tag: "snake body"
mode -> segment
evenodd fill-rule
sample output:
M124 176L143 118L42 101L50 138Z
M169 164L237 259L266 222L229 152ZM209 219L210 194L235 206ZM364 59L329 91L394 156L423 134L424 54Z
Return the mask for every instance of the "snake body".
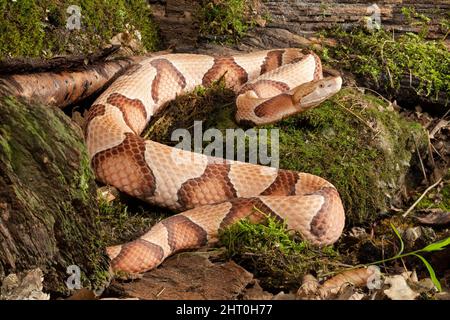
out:
M247 218L256 223L265 219L264 212L285 221L288 228L296 230L308 241L316 245L331 244L339 238L344 226L344 210L338 192L332 184L322 178L310 174L215 158L170 147L139 137L149 120L178 95L191 91L199 85L206 86L223 77L226 85L238 93L236 120L257 125L271 123L315 106L339 91L342 81L340 77L323 77L320 59L314 53L305 53L297 49L261 51L242 55L220 57L205 55L181 54L168 54L145 59L135 64L124 74L115 80L93 104L87 116L85 136L93 170L99 180L137 198L175 211L179 213L161 221L139 238L131 242L106 248L113 270L134 273L144 272L156 267L168 256L182 250L198 248L217 241L219 231L240 219Z

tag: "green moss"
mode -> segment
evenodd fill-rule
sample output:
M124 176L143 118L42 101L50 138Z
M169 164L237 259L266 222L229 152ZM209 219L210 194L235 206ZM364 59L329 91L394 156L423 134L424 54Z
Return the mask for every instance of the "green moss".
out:
M139 29L144 47L148 50L155 50L158 46L158 39L157 28L151 18L151 11L145 0L118 0L106 1L78 0L70 1L66 0L18 1L0 0L0 56L50 56L68 53L87 53L98 50L107 43L115 34L125 31L133 32ZM78 5L81 9L81 30L70 30L66 29L66 23L71 14L66 12L70 5Z
M108 202L100 196L98 201L99 205L99 214L96 219L101 227L101 237L98 239L102 246L105 247L134 240L140 236L153 225L170 214L168 211L152 207L149 213L148 205L144 206L140 204L132 206L131 208L125 204L126 199L118 199Z
M225 81L215 81L210 87L206 88L200 86L196 88L190 93L177 97L174 101L170 102L168 107L162 113L159 117L151 122L144 134L145 138L153 140L169 145L174 146L177 142L171 140L171 135L174 130L178 128L188 128L192 129L192 125L195 120L204 121L204 128L214 127L219 129L234 128L238 127L234 121L234 104L235 94L232 90L225 87Z
M266 289L286 290L297 289L302 277L307 273L314 272L319 276L333 270L333 266L328 262L339 260L338 254L330 247L325 247L321 249L313 248L287 229L286 225L268 216L266 223L258 224L253 224L247 220L242 220L222 231L219 236L221 245L227 247L227 256L252 271L261 282L262 286Z
M350 32L337 29L328 34L340 40L335 47L326 47L322 53L323 59L337 67L348 70L362 77L370 76L377 86L396 90L400 89L400 81L406 76L417 79L418 83L414 88L417 94L437 99L440 92L450 92L450 54L443 42L425 40L422 36L410 33L396 36L389 32L384 30L369 33L361 29L356 29Z
M400 184L410 165L415 140L420 147L425 146L425 132L419 125L402 119L397 113L388 110L384 102L370 95L364 95L352 89L343 89L340 93L313 110L281 122L275 126L280 127L280 166L283 168L312 173L325 178L335 185L341 195L347 215L347 220L352 224L366 223L374 220L377 213L386 211L389 207L391 199L399 190Z
M13 154L11 148L11 147L9 144L9 139L11 138L6 137L6 132L3 131L5 130L0 129L0 142L1 152L5 154L8 158L9 162L11 162L13 158Z
M420 201L416 207L418 209L439 209L445 212L450 212L450 171L449 169L445 178L444 176L443 183L443 188L436 188L430 192ZM419 194L416 196L420 196Z
M245 34L249 27L253 26L253 20L248 18L248 0L223 0L217 1L203 0L194 15L197 22L198 22L200 34L205 37L213 37L214 40L221 42L235 42Z
M86 201L89 195L90 189L89 183L95 179L94 174L91 168L90 163L89 157L87 155L83 155L82 159L80 161L80 167L78 171L74 176L73 186L74 190L79 190L80 198L84 201Z

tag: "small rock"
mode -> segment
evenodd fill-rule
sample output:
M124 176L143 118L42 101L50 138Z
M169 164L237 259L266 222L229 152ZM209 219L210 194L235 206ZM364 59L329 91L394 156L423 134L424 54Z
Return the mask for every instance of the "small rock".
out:
M404 234L404 238L409 245L412 246L416 240L420 238L422 236L422 232L421 227L413 227L407 229Z
M23 276L23 275L10 274L4 279L0 290L0 300L50 300L50 295L43 292L43 273L41 269L37 268L29 271Z
M97 198L99 201L102 200L108 203L114 200L118 197L119 193L119 191L115 188L111 186L104 186L97 189Z

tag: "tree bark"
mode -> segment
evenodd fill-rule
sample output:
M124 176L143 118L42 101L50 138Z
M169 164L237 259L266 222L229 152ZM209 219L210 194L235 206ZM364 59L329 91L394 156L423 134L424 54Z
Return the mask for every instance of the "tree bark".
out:
M65 295L68 291L65 280L70 276L66 273L67 266L76 265L81 269L81 282L84 287L98 287L107 277L108 263L101 240L99 227L97 222L98 208L96 203L94 177L90 167L80 128L75 125L58 109L36 104L28 104L15 98L5 96L0 98L0 280L9 273L16 273L39 267L44 273L44 290Z

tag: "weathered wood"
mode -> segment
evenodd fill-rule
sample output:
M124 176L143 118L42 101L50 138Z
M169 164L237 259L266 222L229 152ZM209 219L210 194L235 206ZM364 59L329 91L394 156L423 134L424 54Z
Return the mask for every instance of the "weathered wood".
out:
M95 218L98 213L94 180L80 129L75 125L58 109L36 104L30 105L10 97L0 97L0 186L0 279L8 274L20 272L34 268L40 268L44 273L44 288L49 291L63 293L68 291L65 281L67 279L66 268L76 264L82 271L83 286L95 286L106 279L108 265L103 246L100 242L100 230Z
M52 71L53 72L63 71L69 69L82 69L91 64L101 62L114 53L121 47L117 45L115 46L111 46L90 55L72 55L56 57L51 59L33 58L5 58L0 61L0 74L13 74Z

